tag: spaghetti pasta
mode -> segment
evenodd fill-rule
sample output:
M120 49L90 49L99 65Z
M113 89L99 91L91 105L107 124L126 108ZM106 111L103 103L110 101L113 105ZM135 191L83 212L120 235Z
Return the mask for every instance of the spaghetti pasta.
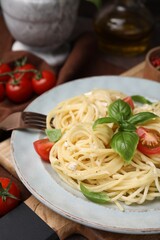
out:
M136 150L132 160L128 165L110 146L110 142L115 130L112 123L99 125L98 124L94 132L92 127L94 122L97 118L104 117L108 112L108 106L117 99L126 97L126 95L117 91L98 89L77 97L72 98L61 103L48 114L47 119L47 128L52 130L52 126L61 129L63 133L61 139L55 143L50 152L50 161L53 168L65 182L74 188L80 190L80 183L84 183L89 191L94 192L106 192L111 202L113 202L121 208L120 202L123 202L128 205L135 204L141 204L148 200L152 200L160 196L160 155L156 155L148 156ZM146 104L142 106L135 105L133 112L134 115L139 112L148 111L153 112L159 116L160 116L160 102L150 105ZM154 129L160 133L160 118L156 118L143 123L143 126L149 129Z

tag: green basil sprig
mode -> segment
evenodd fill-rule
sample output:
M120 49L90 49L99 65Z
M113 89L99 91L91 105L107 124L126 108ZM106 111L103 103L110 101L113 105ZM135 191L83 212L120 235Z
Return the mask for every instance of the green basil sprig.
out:
M106 193L104 192L94 192L90 191L81 183L80 182L80 187L81 191L85 197L89 199L91 201L97 203L103 204L109 201L110 201L110 199Z
M115 134L114 134L111 140L111 142L110 144L112 148L113 149L127 162L129 163L131 161L135 151L136 150L139 139L138 135L134 132L123 131L119 131Z
M130 117L128 120L129 123L136 125L140 123L144 123L153 118L158 117L158 116L153 113L149 112L141 112L139 113L138 113Z
M117 130L115 134L113 136L111 140L110 144L112 148L116 152L123 158L125 162L129 163L132 159L138 144L139 138L137 134L136 133L136 125L141 124L147 121L155 118L159 117L153 113L149 112L141 112L134 115L133 116L132 110L128 103L127 103L120 99L117 99L117 100L110 104L109 108L108 109L108 117L100 118L95 121L93 125L93 130L96 130L95 129L98 124L109 123L113 123L117 126Z
M127 103L120 99L117 100L110 104L110 105L108 109L108 113L109 117L113 118L119 122L121 123L123 121L129 119L129 118L132 114L132 111L130 107Z
M62 134L60 129L46 129L45 132L48 137L48 139L52 142L56 142L61 138Z
M132 98L132 100L138 103L147 104L151 104L153 103L144 97L140 95L134 95L130 97Z

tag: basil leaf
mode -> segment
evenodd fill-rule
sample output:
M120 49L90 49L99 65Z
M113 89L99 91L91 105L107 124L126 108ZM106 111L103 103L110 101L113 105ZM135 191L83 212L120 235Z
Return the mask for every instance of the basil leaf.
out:
M104 118L100 118L95 121L93 125L93 129L95 129L95 128L98 124L109 123L118 123L116 119L109 117L102 117Z
M138 113L134 115L129 118L128 122L133 124L135 125L141 123L143 123L147 121L155 118L158 117L158 116L151 112L142 112Z
M51 142L56 142L61 138L62 134L60 129L46 129L45 132Z
M125 162L129 163L132 159L138 144L139 138L137 134L133 132L129 132L125 131L121 132L119 131L112 137L111 141L111 145L112 149L120 155L125 161Z
M127 120L131 115L132 113L131 108L128 103L127 103L120 99L119 99L115 101L109 105L108 111L109 117L116 119L118 122L122 122L123 120Z
M87 189L82 183L80 183L80 187L81 191L85 197L92 201L96 203L101 203L99 204L105 203L109 201L110 201L110 199L106 193L104 192L98 192L100 193L96 192L92 192Z
M130 97L132 98L132 100L139 103L146 104L151 104L153 103L144 97L139 95L134 95Z
M125 121L121 123L120 126L119 131L131 131L132 132L136 130L136 129L135 125L127 121Z

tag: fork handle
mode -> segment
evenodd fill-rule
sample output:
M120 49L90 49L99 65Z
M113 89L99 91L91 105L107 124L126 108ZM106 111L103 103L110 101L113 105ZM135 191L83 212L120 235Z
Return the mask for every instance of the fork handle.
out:
M0 142L1 142L7 139L8 138L10 138L12 131L10 130L11 131L7 131L0 129Z

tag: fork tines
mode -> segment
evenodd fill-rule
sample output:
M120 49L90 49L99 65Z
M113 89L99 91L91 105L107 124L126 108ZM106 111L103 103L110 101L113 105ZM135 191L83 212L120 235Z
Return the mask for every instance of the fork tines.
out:
M25 124L29 126L30 127L38 128L38 129L42 128L40 129L45 129L46 127L46 115L38 113L32 112L23 112L22 114L22 118Z

